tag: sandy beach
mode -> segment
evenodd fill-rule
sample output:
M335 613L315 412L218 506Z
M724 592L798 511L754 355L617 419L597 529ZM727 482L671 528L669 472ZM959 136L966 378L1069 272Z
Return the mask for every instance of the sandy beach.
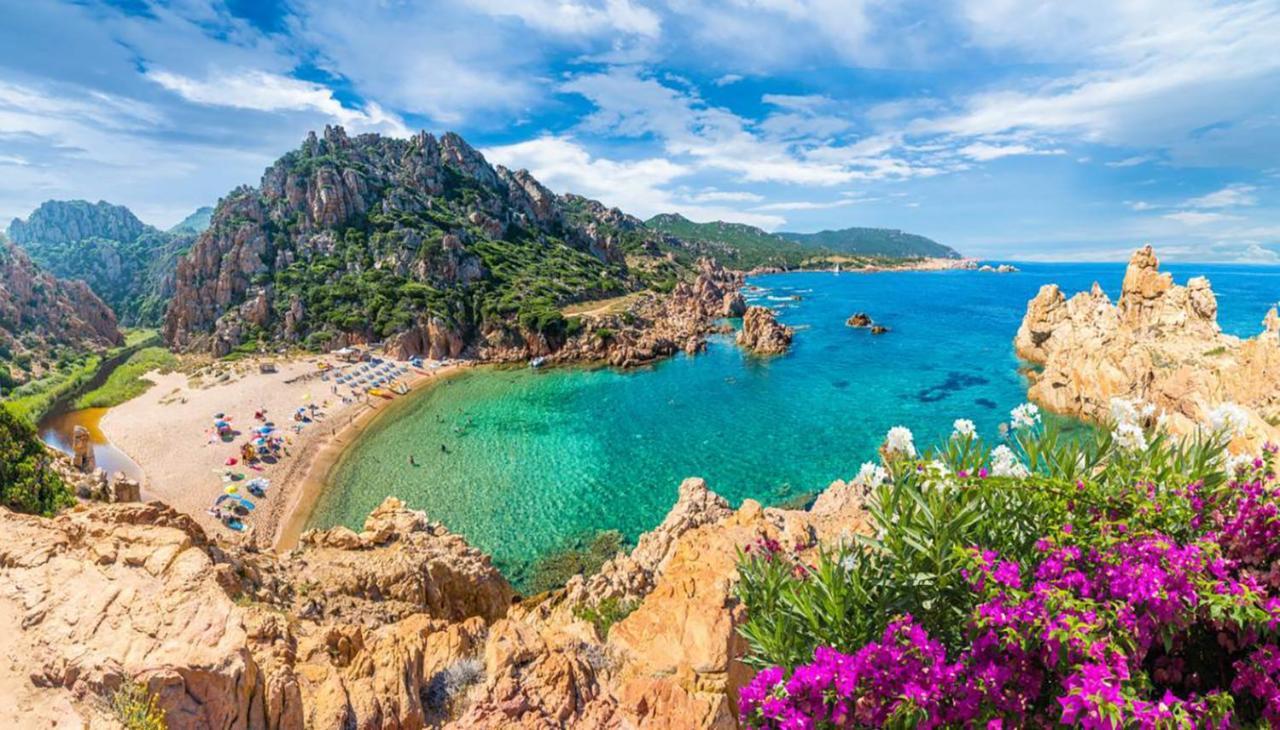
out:
M159 499L196 519L208 532L235 539L251 537L259 546L286 549L296 542L328 472L342 452L372 420L401 398L366 397L343 402L342 395L351 391L333 392L334 382L321 380L318 364L333 359L312 356L278 363L276 373L259 373L257 362L244 362L223 368L227 375L206 383L182 373L152 373L147 377L157 384L143 395L110 410L100 421L105 436L138 464L143 473L142 495L144 500ZM205 511L225 489L221 472L225 470L244 475L239 484L260 476L271 481L264 498L252 498L257 507L242 520L251 530L237 534ZM261 409L287 439L279 461L248 466L239 461L240 446L261 423L253 417ZM422 370L412 369L400 380L416 390L464 366L456 364ZM217 438L212 429L215 414L223 413L240 435L229 443ZM299 424L292 419L295 411L315 405L315 417L311 422ZM238 460L234 466L225 465L230 457Z

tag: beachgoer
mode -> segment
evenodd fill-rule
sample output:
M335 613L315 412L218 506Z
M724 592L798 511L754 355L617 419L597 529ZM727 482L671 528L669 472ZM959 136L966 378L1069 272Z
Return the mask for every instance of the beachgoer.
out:
M410 466L416 467L417 465L415 458L412 453L408 457L408 462Z

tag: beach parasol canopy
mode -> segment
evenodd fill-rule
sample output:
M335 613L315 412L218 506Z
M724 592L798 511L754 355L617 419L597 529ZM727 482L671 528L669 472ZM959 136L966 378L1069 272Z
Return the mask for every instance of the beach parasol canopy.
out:
M230 495L234 494L238 492L238 487L233 484L229 484L224 490L226 494Z

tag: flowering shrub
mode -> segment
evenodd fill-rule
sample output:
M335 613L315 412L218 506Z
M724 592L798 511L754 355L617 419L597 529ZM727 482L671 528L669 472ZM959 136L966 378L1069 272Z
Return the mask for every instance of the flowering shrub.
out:
M751 649L748 660L763 669L741 693L740 716L745 725L774 728L849 727L1016 727L1070 724L1094 728L1280 726L1280 489L1268 453L1238 465L1228 481L1223 445L1236 431L1229 415L1220 430L1177 444L1164 437L1141 405L1113 405L1113 410L1142 437L1117 437L1114 429L1100 429L1086 439L1070 441L1032 422L1027 409L1008 442L989 450L959 427L942 449L917 459L900 456L886 461L886 480L871 492L867 507L875 534L810 552L757 550L743 555L739 593L749 612L742 632Z

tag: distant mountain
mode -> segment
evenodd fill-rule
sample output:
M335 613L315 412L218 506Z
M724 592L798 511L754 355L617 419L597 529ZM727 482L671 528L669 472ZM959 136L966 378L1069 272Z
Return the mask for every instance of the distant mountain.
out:
M704 254L714 256L725 265L735 268L748 269L760 266L780 266L788 268L817 263L830 256L906 258L928 257L945 258L960 258L960 254L954 250L925 237L892 229L868 228L854 228L810 234L792 233L770 233L750 225L720 221L697 223L679 214L659 214L645 222L650 228L684 240L691 246L701 246Z
M40 267L21 249L0 235L0 330L0 389L6 390L17 382L22 382L52 369L60 357L121 344L123 340L113 312L82 281L64 281L56 278Z
M649 228L680 239L703 255L712 256L729 268L748 269L764 266L776 266L786 268L797 268L805 261L821 254L811 248L785 239L756 227L744 224L719 221L699 223L690 220L679 214L659 214L644 223Z
M121 322L131 325L155 325L159 323L174 283L173 274L178 256L191 246L195 238L194 232L163 232L141 222L128 208L101 201L95 204L83 200L61 201L52 200L44 203L25 220L15 219L8 228L13 242L23 247L36 263L60 278L84 281L112 308Z
M958 259L962 256L953 249L926 237L893 229L853 227L839 230L826 230L812 234L781 232L778 236L814 249L823 249L843 254L900 258L925 257Z
M199 208L176 225L170 228L168 232L172 234L193 234L197 235L201 233L209 227L214 209L212 206L204 206Z
M176 291L165 317L164 335L173 347L224 353L266 341L283 341L320 349L351 343L394 339L401 351L455 356L468 347L555 343L573 326L559 311L566 304L654 288L672 288L688 257L678 242L646 228L640 220L583 197L553 193L526 171L494 166L458 135L419 133L405 140L370 134L349 137L341 127L327 127L322 135L312 134L268 168L257 187L239 187L217 203L210 225L178 265Z

